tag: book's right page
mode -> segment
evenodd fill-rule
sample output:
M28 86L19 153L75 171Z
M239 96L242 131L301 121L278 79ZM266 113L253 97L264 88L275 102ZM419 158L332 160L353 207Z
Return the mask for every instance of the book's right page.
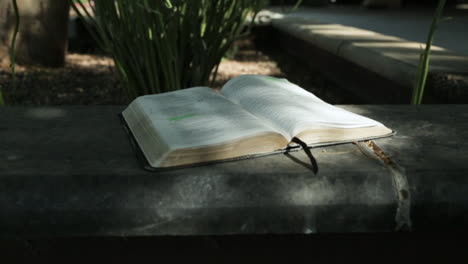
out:
M226 83L221 91L224 96L233 102L238 104L248 111L267 122L285 135L289 135L289 141L295 136L310 145L314 144L350 141L383 136L393 134L391 130L375 120L350 112L338 107L328 104L311 93L284 79L258 75L245 75L235 78Z

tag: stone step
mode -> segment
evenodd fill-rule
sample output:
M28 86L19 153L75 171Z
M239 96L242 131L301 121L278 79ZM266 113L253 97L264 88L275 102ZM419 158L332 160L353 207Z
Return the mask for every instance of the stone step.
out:
M328 63L328 60L338 61L332 66L338 70L328 74L340 80L340 73L351 67L355 67L372 75L377 75L381 77L379 82L390 82L390 85L382 85L374 82L371 76L367 85L365 79L356 87L349 87L358 95L366 98L369 103L376 103L375 98L383 97L382 103L406 103L410 101L411 91L415 85L420 55L424 47L431 20L431 10L368 10L351 7L326 7L324 8L303 8L295 12L286 12L282 9L274 8L263 11L259 16L260 23L272 26L277 33L274 37L281 41L287 41L284 47L297 58L307 61L315 66ZM448 10L447 16L452 15L450 20L443 22L437 33L435 45L432 49L430 74L428 80L428 102L437 103L468 103L468 46L466 45L468 38L464 31L468 23L466 13L459 10ZM359 79L359 75L353 74L344 83L348 84L353 83L353 77ZM396 86L388 91L387 86ZM368 89L358 89L362 85ZM322 54L327 55L320 59Z

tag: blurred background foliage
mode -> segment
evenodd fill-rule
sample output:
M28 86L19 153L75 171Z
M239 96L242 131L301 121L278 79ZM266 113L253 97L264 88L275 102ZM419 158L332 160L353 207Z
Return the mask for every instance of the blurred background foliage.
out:
M264 0L201 0L195 1L173 0L158 1L144 0L102 0L96 1L90 0L91 8L86 8L82 1L72 1L72 7L86 23L93 36L104 50L112 55L121 77L125 84L125 91L130 99L140 95L166 92L195 86L208 85L216 78L217 67L233 42L248 32L248 28L258 11L268 3Z

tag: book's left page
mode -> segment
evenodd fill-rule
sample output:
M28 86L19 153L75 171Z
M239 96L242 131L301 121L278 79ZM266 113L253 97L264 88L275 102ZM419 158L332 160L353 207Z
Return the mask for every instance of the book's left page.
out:
M152 168L176 166L226 159L254 154L267 153L284 148L288 142L281 134L238 105L231 102L211 88L205 87L196 87L178 91L155 95L142 96L134 100L122 114L142 151Z

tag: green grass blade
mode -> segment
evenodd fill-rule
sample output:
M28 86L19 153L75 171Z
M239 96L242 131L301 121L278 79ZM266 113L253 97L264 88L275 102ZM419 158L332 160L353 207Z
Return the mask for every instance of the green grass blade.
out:
M435 33L437 29L441 19L444 9L447 0L439 0L438 4L430 29L426 43L425 49L421 56L420 61L418 66L417 83L414 90L412 100L412 104L421 104L423 99L425 87L426 87L427 79L429 71L431 50L433 44Z
M15 49L17 37L19 31L20 21L20 16L18 7L17 2L17 0L12 0L13 7L15 16L15 22L13 36L10 45L9 53L10 59L10 65L12 80L12 95L11 97L13 101L15 97L17 83L16 76L16 62ZM0 106L4 106L5 105L5 101L2 89L2 87L0 87Z

